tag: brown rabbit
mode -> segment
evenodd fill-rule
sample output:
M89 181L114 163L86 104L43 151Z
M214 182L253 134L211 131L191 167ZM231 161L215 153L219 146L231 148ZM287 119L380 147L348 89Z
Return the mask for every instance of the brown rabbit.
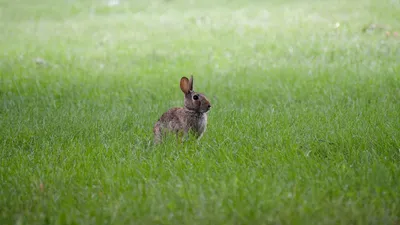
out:
M183 134L184 137L188 137L188 133L193 132L197 139L200 139L206 129L207 123L207 113L210 109L211 105L209 101L205 95L193 91L193 76L191 76L190 80L186 77L182 77L180 81L180 87L184 95L184 107L180 108L172 108L165 112L155 124L153 130L155 139L155 143L160 143L162 140L162 136L168 131L176 133L179 138L179 134Z

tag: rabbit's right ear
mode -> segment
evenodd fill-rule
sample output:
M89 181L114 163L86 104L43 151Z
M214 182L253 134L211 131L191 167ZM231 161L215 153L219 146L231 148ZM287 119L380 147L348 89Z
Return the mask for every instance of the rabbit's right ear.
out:
M180 81L180 87L183 93L188 94L190 91L190 83L188 78L186 77L182 77Z
M191 75L189 82L190 91L193 91L193 75Z

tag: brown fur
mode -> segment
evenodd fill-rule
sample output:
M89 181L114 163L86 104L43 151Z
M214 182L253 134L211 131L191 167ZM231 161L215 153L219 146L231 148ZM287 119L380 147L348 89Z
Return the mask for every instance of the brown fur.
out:
M191 131L197 139L201 138L206 129L207 123L207 113L210 109L211 105L209 101L203 94L194 92L193 89L193 75L190 80L186 77L182 77L180 83L180 87L185 96L184 101L184 107L180 108L172 108L163 114L160 118L155 124L153 130L156 144L162 142L162 137L168 132L176 133L176 135L183 134L186 139L188 135ZM197 99L193 98L196 94Z

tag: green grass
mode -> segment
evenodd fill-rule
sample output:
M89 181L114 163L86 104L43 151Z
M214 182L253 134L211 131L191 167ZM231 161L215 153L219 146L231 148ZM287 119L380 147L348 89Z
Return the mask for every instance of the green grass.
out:
M280 224L399 224L400 217L400 37L385 36L385 31L400 32L400 5L398 1L383 0L327 1L182 1L178 0L143 3L122 0L120 5L108 7L106 1L19 0L15 2L0 0L0 215L0 224ZM183 96L179 89L179 79L194 73L195 89L206 94L212 102L207 132L198 144L192 140L181 146L172 139L159 146L152 146L152 126L162 113L171 107L183 105ZM363 32L362 28L371 23L379 23L390 27Z

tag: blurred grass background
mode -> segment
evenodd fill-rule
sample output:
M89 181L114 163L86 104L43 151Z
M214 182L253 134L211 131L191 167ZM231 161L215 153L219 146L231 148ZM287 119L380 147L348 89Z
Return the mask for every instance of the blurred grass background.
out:
M0 147L0 220L2 224L392 224L399 223L399 184L400 70L400 26L399 1L333 1L178 1L121 1L112 6L106 1L17 0L12 2L0 0L0 56ZM179 89L179 79L194 73L195 89L206 94L214 105L209 114L209 127L200 143L190 142L182 146L170 140L161 146L152 147L152 126L162 113L171 107L183 105L183 97Z

